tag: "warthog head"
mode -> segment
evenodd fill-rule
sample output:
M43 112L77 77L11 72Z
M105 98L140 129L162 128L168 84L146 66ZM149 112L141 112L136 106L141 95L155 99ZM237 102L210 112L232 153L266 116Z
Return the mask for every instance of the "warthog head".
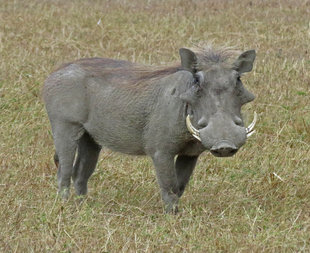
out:
M245 142L247 138L254 132L254 127L256 119L256 113L252 122L249 127L244 127L241 111L241 106L255 99L255 96L244 87L241 80L241 75L252 70L253 64L256 54L254 50L247 51L241 54L233 63L221 62L215 63L205 66L199 63L199 57L191 50L182 48L180 50L181 62L183 69L191 72L193 76L193 81L188 90L181 95L181 99L187 103L187 113L186 124L188 129L193 136L200 141L206 149L210 150L213 155L220 157L226 157L234 155Z

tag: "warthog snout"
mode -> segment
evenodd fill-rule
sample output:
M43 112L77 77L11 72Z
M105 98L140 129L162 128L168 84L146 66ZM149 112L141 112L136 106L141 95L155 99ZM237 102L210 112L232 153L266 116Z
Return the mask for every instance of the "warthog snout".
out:
M255 132L254 128L257 120L257 115L258 114L254 113L254 118L252 123L247 127L243 127L243 120L239 117L230 117L222 113L218 113L210 118L209 122L206 124L206 120L203 121L205 127L198 129L193 126L191 122L189 114L186 119L186 124L189 131L192 135L204 145L206 149L210 150L213 155L219 157L226 157L233 156L245 142L247 138L251 136ZM198 120L198 125L202 126L201 125L202 120Z
M217 143L216 143L210 150L213 155L219 157L226 157L233 156L238 150L238 149L232 142L228 141L221 141Z

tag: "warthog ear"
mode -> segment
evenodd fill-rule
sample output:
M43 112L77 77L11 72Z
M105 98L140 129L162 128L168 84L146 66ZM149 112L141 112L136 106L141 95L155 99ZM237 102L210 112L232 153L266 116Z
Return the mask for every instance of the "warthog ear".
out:
M255 50L250 50L242 53L234 63L234 69L240 73L241 74L245 72L249 72L251 71L253 67L253 63L255 59L256 55L256 54Z
M196 72L197 58L195 54L195 53L190 50L185 48L181 48L180 50L179 48L179 52L181 59L181 64L183 69L189 71L194 74Z

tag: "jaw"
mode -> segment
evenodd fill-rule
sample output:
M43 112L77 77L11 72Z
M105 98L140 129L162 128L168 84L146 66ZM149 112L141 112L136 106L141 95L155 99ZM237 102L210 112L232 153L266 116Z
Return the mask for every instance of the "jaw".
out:
M237 151L233 152L231 152L228 154L222 154L218 152L210 151L213 156L218 157L224 158L227 157L232 157L235 153L236 155Z

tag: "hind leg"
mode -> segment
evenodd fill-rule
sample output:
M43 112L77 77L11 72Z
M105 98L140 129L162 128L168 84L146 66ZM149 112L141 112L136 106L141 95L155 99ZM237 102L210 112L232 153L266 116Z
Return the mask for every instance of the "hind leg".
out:
M69 195L69 189L72 175L73 171L73 163L77 146L77 141L80 137L83 132L84 131L80 125L71 123L57 122L57 125L54 121L53 128L53 136L56 150L56 154L54 158L56 165L59 161L57 177L58 175L58 184L59 194L65 199L67 199Z
M87 195L87 183L94 170L98 160L98 158L101 148L89 135L86 131L81 138L78 143L78 155L73 170L73 174L72 176L74 183L75 190L77 195Z

